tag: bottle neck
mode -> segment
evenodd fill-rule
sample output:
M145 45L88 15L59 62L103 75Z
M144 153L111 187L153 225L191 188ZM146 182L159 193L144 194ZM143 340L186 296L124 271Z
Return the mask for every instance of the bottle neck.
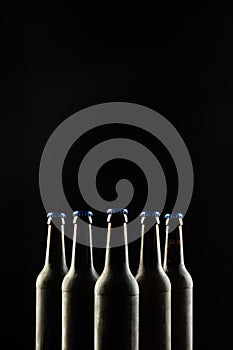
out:
M164 261L164 267L165 271L174 268L181 266L184 266L183 242L182 229L182 225L179 225L178 227L171 232L169 232L169 226L166 226L166 240L165 244Z
M142 272L153 271L157 270L161 268L161 260L160 243L159 230L159 226L156 222L153 227L146 232L146 224L142 223L141 234L141 247L140 258L139 271Z
M92 232L91 225L92 224L83 222L80 218L74 225L73 244L72 252L71 267L77 271L91 270L94 268L93 265L92 239ZM78 242L83 242L83 244L82 244Z
M128 254L127 237L127 228L126 223L123 223L122 226L113 229L112 226L112 222L108 223L108 228L107 245L106 250L105 269L109 269L112 271L118 271L129 270ZM116 241L116 237L117 239L117 243L122 245L118 245L117 247L113 247L114 241Z
M66 268L65 244L64 239L64 225L61 225L61 232L57 229L53 223L50 223L48 226L47 245L46 249L45 266L49 266L50 268L57 269L62 269Z

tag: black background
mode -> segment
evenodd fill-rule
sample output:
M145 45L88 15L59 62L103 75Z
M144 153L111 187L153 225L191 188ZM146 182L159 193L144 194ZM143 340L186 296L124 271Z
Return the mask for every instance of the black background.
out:
M6 240L2 253L2 271L6 272L3 279L2 288L6 294L2 300L6 328L2 339L6 340L10 349L15 341L19 349L34 349L35 305L35 280L43 265L46 239L46 214L40 198L38 180L39 161L45 144L56 127L69 116L86 107L103 102L120 101L136 103L149 107L160 113L174 125L187 145L193 163L195 184L192 202L185 217L184 238L186 265L194 280L194 349L228 349L231 338L231 324L228 319L232 294L230 286L231 272L231 232L232 174L229 168L232 161L232 33L232 9L224 5L134 5L110 5L106 7L80 7L62 3L52 6L29 2L15 6L10 4L3 6L2 17L3 72L4 90L3 119L10 121L3 133L9 148L9 154L3 149L2 169L6 180L2 184L5 208L10 212L17 207L18 215L4 221L2 234ZM172 208L177 188L177 179L172 161L162 148L158 147L158 156L168 180L169 198L166 209ZM132 216L138 215L145 199L145 186L143 175L129 163L125 168L126 177L134 181L139 192ZM73 188L77 175L72 166L72 153L71 151L64 167L64 187L74 210L78 210L76 202L78 195ZM114 196L114 187L110 179L124 177L117 166L106 166L97 182L100 190L104 196ZM138 261L139 241L129 246L131 271L136 272ZM94 249L95 268L101 273L104 259L104 250ZM22 140L22 123L24 128L24 162L20 147ZM12 189L22 189L22 179L24 183L24 191L18 196ZM69 264L71 243L67 238L67 255ZM97 138L106 134L106 130L102 130ZM15 141L16 148L9 145ZM85 147L85 140L79 146ZM23 210L22 197L25 204Z

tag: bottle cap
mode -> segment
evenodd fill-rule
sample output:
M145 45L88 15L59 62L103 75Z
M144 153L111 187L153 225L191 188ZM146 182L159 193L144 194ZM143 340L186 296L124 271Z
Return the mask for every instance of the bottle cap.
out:
M144 211L142 212L141 212L140 216L143 217L149 217L147 216L152 217L159 217L160 215L161 214L157 211Z
M73 212L73 216L83 217L85 216L89 216L93 217L93 213L90 211L83 211L80 210Z
M183 218L183 214L181 213L172 213L168 214L165 214L164 218L169 219L173 218L178 219L182 219Z
M66 218L66 215L64 213L60 212L49 212L47 215L48 218L51 218L49 217L54 218Z
M60 218L63 226L65 224L65 220L66 216L63 212L49 212L47 215L48 221L47 219L47 224L50 224L51 223L53 218Z
M143 224L146 217L150 217L148 218L152 219L158 224L161 222L159 221L160 213L157 211L143 211L143 213L142 211L140 215L141 219L141 224Z
M123 208L111 208L107 210L107 214L117 214L115 213L122 214L126 214L126 215L128 214L128 210Z
M166 220L166 225L168 225L170 219L178 219L181 226L182 224L183 226L183 214L181 213L171 213L169 214L165 214L164 217Z
M120 217L124 217L124 222L128 222L127 213L128 215L128 210L123 208L112 208L107 210L108 217L107 218L107 222L111 222L110 221L112 217L112 214L114 219L114 221L115 221L117 221L117 223L115 222L114 222L114 225L116 224L116 227L119 221L119 225L120 224L119 219ZM119 214L117 215L113 215L113 214ZM122 215L119 215L120 213ZM121 221L122 223L122 218Z
M92 224L92 220L93 214L91 211L85 211L80 210L73 212L73 216L74 218L73 223L76 223L77 222L77 218L80 217L84 219L88 219L90 224L91 222Z

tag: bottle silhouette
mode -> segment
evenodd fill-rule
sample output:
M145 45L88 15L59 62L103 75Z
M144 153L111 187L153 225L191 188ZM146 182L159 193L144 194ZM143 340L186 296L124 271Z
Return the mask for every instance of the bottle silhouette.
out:
M46 253L45 264L36 281L36 350L61 350L62 319L61 321L61 300L62 302L61 287L62 281L67 271L65 252L64 236L65 214L61 213L49 213L47 222L48 226L47 244ZM52 221L53 220L61 220L61 232L58 231Z
M164 258L164 269L170 279L171 285L171 342L172 350L192 350L193 346L192 341L192 332L193 284L192 279L184 264L183 241L182 233L183 215L179 213L177 214L165 214L166 224L166 236ZM170 220L178 220L178 227L170 232L169 228Z
M150 212L141 212L141 226L141 248L139 268L136 277L139 287L139 350L147 350L151 349L162 350L171 350L171 287L169 279L162 268L160 248L159 225L159 213L154 211ZM147 227L153 227L147 231Z
M124 209L119 210L110 208L107 212L108 216L108 232L107 245L104 269L97 282L95 288L95 350L138 350L138 334L139 290L138 285L129 268L128 257L127 234L127 215L128 211ZM118 246L113 248L113 242L117 240Z
M73 222L74 226L73 245L71 266L62 283L62 350L94 350L94 287L98 277L98 275L93 266L92 243L92 234L91 227L93 214L89 211L78 211L73 213L74 218ZM78 242L76 240L86 241L86 245Z

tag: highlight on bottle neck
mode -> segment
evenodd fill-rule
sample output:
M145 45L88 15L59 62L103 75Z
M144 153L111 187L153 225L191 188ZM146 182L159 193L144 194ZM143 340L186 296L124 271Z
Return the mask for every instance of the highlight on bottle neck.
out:
M93 268L92 242L92 222L93 212L89 211L78 210L73 212L73 222L74 226L73 241L72 255L71 264L71 268L76 268L77 271L81 269L82 270L88 268ZM85 243L81 241L84 239ZM80 243L78 245L75 243Z
M107 216L108 227L107 244L107 248L111 248L111 247L113 243L113 246L116 241L118 242L118 246L123 246L127 245L127 224L128 220L127 213L128 215L128 210L123 208L113 208L107 210L108 218Z
M74 212L73 213L73 223L76 224L79 217L80 218L81 218L88 222L90 224L92 224L93 213L90 211L85 211L79 210Z
M51 224L53 220L57 218L61 220L61 225L65 225L65 221L66 215L62 212L49 212L47 215L47 224L49 225Z
M118 209L107 209L108 218L107 216L108 228L108 233L107 238L106 251L105 268L110 268L119 272L124 268L129 269L128 260L127 233L128 211L129 210L122 208ZM115 246L114 242L118 242L117 247Z
M183 214L179 213L174 213L170 214L166 214L165 216L166 222L166 240L165 244L164 265L164 271L168 270L172 267L176 267L182 265L184 265L183 242L182 232L183 220ZM169 232L169 224L170 220L178 220L178 230L174 230L174 232Z
M49 264L52 268L52 266L57 268L58 267L60 268L61 266L66 267L65 245L64 240L64 231L65 221L66 215L62 212L49 212L47 215L48 232L47 239L47 244L45 261L45 265ZM60 220L61 222L61 236L57 235L52 235L52 221L55 220Z
M140 259L139 274L143 274L149 272L154 271L161 267L160 241L159 233L160 215L159 211L144 211L140 213L141 223L141 244ZM149 228L153 225L147 232L146 228L147 224Z
M154 221L156 224L160 224L160 213L157 211L144 211L140 213L141 220L141 224L144 224L146 218L150 218L149 219Z

